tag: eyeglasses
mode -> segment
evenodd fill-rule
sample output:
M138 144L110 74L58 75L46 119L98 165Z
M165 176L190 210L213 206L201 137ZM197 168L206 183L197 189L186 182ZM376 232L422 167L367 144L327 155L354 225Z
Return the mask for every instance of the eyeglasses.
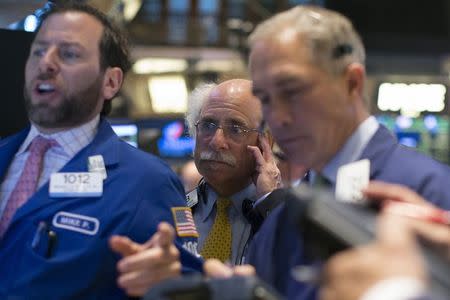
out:
M212 137L219 128L223 130L224 135L229 138L236 142L242 142L247 136L251 132L260 132L260 129L251 129L244 126L239 125L235 124L225 124L220 126L215 123L210 121L200 120L195 123L196 130L198 135L205 137Z

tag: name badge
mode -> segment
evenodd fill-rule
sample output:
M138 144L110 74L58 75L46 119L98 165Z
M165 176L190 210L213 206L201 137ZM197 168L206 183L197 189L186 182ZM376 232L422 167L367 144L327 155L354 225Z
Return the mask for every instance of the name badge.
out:
M50 197L60 198L69 197L97 197L102 195L103 191L103 181L102 174L98 173L82 172L72 172L68 173L53 173L50 178L49 193Z
M61 228L86 234L91 235L95 235L98 231L99 227L99 223L98 219L92 217L60 211L53 217L52 223L54 227Z
M352 203L360 204L364 204L367 202L363 197L361 190L367 186L369 182L370 172L370 162L367 158L362 160L358 161L342 166L338 169L336 183L336 198L342 201Z
M88 171L91 172L98 173L102 174L102 179L106 179L107 177L107 175L103 157L102 155L94 155L96 156L92 156L88 157Z
M198 197L197 188L193 190L186 195L186 202L187 206L191 208L197 204L198 202Z

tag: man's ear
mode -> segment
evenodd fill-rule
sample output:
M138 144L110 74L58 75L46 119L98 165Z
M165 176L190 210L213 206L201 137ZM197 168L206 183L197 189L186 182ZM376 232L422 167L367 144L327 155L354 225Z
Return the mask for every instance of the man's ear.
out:
M103 87L103 95L104 99L109 100L111 99L117 94L121 87L123 82L123 72L120 68L116 67L108 67L105 72L104 76Z
M347 85L348 90L348 94L353 98L356 96L360 98L363 94L365 81L365 70L364 66L358 63L352 63L346 67L345 78Z

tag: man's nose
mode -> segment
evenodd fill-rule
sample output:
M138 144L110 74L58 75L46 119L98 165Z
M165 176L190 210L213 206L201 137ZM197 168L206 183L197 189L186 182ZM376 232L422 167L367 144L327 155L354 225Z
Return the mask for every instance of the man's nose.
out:
M292 112L288 105L284 104L282 100L280 99L275 99L274 98L273 103L269 109L267 109L268 114L264 116L265 118L268 122L270 127L275 128L280 128L285 126L289 124L293 121L292 116Z
M228 145L227 138L223 129L221 128L217 128L215 132L210 141L210 144L214 150L223 149L227 149L228 147Z
M57 72L59 69L59 65L57 49L55 48L50 47L42 56L39 61L39 70L43 73L48 73L52 74Z

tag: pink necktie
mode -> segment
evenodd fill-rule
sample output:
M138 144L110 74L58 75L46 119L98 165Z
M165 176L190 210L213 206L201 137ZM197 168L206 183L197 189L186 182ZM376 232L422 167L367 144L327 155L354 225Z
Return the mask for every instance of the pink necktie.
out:
M0 239L4 234L9 225L9 224L17 209L24 204L29 197L32 196L36 189L42 167L44 155L49 148L57 145L57 142L52 139L48 139L38 136L31 143L28 157L21 175L7 202L7 204L0 220Z

